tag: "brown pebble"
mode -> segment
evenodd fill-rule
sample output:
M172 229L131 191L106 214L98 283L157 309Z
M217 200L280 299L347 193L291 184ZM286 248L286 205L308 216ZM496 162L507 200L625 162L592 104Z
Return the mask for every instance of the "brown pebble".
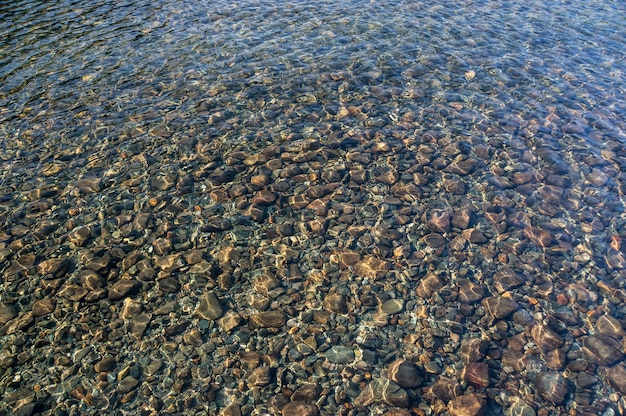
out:
M324 298L324 308L334 313L340 314L344 314L348 312L347 304L345 296L337 293L329 293Z
M485 299L482 302L483 307L485 308L490 315L497 319L502 319L508 316L520 307L513 299L507 298L500 296L493 296Z
M279 328L285 325L286 319L283 313L279 311L268 311L264 312L261 312L250 317L252 323L258 327L265 328L270 327L275 328Z
M117 364L116 360L112 357L110 356L105 356L99 361L94 364L94 370L97 372L110 372L114 370Z
M303 385L294 391L290 398L294 402L300 401L305 402L314 402L319 399L321 391L319 384L315 383L309 383Z
M274 374L274 370L267 366L261 366L263 367L258 367L253 370L248 377L249 384L254 386L263 387L268 385L273 382Z
M521 286L525 281L522 276L517 273L509 267L504 267L499 270L495 273L493 277L494 281L494 286L498 292L501 294L511 289Z
M426 276L421 279L419 284L416 290L416 294L423 299L429 299L434 293L442 288L444 284L440 278L436 274L432 273L428 273Z
M464 380L478 388L486 388L490 385L489 372L489 368L488 363L479 361L469 363L464 369L462 376Z
M469 393L455 398L448 403L448 410L451 416L481 416L485 414L486 406L486 401L482 398L473 393Z
M557 406L563 403L570 389L568 380L560 373L554 372L540 372L535 378L534 383L539 393L548 401Z
M373 404L378 403L403 408L408 408L409 404L409 398L407 392L401 387L399 385L388 379L382 378L378 378L371 381L361 392L354 401L355 406L360 407L367 407Z
M14 304L5 302L0 302L0 326L5 324L13 319L18 316L18 312Z
M32 311L34 317L44 316L53 312L56 306L56 302L52 299L47 298L38 301L33 304Z
M423 384L423 375L421 370L413 363L399 358L388 366L387 371L389 378L400 386L407 389L411 389L419 387Z
M388 262L384 260L371 256L366 256L363 260L358 262L354 267L356 274L360 277L367 277L375 279L383 277L387 272L391 268Z
M252 205L263 206L268 206L273 204L277 199L277 195L271 191L267 190L260 190L253 196L252 201Z
M626 395L626 366L623 364L618 364L608 369L607 374L607 379L610 385L617 391L623 395Z
M615 339L621 339L624 335L624 330L622 326L618 320L613 317L609 315L603 315L597 320L595 325L597 332L603 335L611 337Z
M458 279L457 284L459 288L459 300L463 303L471 304L480 300L485 296L486 291L484 286L478 283L472 281L468 279Z
M221 317L223 313L223 310L219 300L216 295L212 292L205 292L199 303L197 308L195 312L200 318L208 320L215 320Z
M593 336L587 336L582 339L583 346L582 351L583 355L591 362L596 364L608 366L616 363L620 361L624 358L624 354L620 351L622 347L620 343L609 337L603 338L594 334Z
M60 258L51 258L43 261L37 265L37 273L44 275L49 275L54 278L57 277L61 277L67 270L70 262L66 259Z
M553 330L545 325L540 324L536 324L531 331L531 335L537 346L544 352L552 350L561 347L564 343L564 339Z
M282 416L319 416L319 410L316 405L303 402L299 401L293 401L284 405L281 411Z
M432 231L436 233L443 233L447 232L451 230L450 214L447 211L437 210L430 213L426 224L428 228Z
M131 295L137 293L141 287L141 283L135 280L127 279L121 279L113 284L109 289L108 294L108 299L113 300L118 300Z

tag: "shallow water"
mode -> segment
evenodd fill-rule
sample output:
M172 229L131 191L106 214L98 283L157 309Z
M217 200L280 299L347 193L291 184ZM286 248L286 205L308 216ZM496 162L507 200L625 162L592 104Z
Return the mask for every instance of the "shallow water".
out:
M495 2L438 0L425 5L400 2L185 2L184 1L0 2L0 324L0 413L45 414L381 414L396 407L409 414L496 415L625 414L625 302L626 84L626 6L620 1Z

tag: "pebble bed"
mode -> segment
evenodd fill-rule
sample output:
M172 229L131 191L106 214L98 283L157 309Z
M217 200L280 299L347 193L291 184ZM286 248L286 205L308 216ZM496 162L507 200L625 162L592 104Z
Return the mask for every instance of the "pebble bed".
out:
M622 1L540 1L318 2L125 0L82 2L40 2L21 0L0 5L0 415L315 415L470 416L626 415L626 204L626 7Z

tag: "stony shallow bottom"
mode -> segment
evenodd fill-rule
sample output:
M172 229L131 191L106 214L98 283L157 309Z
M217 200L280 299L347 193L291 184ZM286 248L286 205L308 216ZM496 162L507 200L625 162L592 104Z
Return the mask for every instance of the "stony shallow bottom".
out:
M312 415L625 415L626 239L626 108L624 3L615 1L523 2L470 1L398 2L121 1L0 3L0 414L41 415L111 414Z

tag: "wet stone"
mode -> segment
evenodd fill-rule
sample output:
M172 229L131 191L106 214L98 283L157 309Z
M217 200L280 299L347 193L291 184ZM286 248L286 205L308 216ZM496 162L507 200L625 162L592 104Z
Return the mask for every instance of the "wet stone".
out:
M68 238L70 242L74 244L75 246L80 247L84 245L91 235L91 227L85 226L80 226L75 228L68 234Z
M561 347L564 343L564 339L553 330L546 326L538 324L533 327L531 331L531 335L537 346L543 351L549 351Z
M613 317L609 315L603 315L597 320L595 325L596 331L600 334L611 337L615 339L621 339L624 335L624 330L622 326L618 320Z
M227 311L222 317L218 319L218 323L223 331L229 332L241 324L242 320L241 316L237 312L233 311Z
M195 313L202 318L208 320L215 320L221 317L223 313L223 310L219 300L216 295L212 292L205 292L199 303Z
M483 300L482 305L491 316L497 319L502 319L508 316L518 309L519 305L512 299L499 296L493 296Z
M56 302L52 299L47 298L38 301L33 304L32 310L33 316L37 317L44 316L53 312L56 306Z
M416 294L422 298L425 299L431 298L432 294L440 290L444 285L443 281L434 273L429 273L421 279L419 284L416 290Z
M532 407L521 400L517 400L508 408L506 412L506 416L536 416L536 412Z
M439 248L445 245L446 241L446 240L441 234L435 233L426 234L423 238L424 243L433 248Z
M62 287L62 289L56 294L60 297L73 301L79 301L83 299L89 293L88 289L81 286L71 284L67 284Z
M468 229L467 229L462 232L462 236L469 242L473 244L483 244L487 242L488 241L487 237L483 234L483 232L476 228L470 228Z
M622 360L624 356L620 349L620 344L611 339L601 338L598 336L587 336L582 339L582 354L591 362L596 364L608 366L616 363Z
M436 233L444 233L450 231L451 229L450 214L446 211L434 211L430 213L429 218L426 225L432 231Z
M61 277L67 270L70 262L66 259L58 258L51 258L45 260L41 262L37 265L37 273L44 275L48 275L51 277Z
M403 388L407 389L411 389L419 387L423 384L423 373L413 362L400 359L395 361L388 367L387 372L389 378Z
M121 279L113 284L109 289L108 294L108 298L111 300L119 300L123 298L137 293L141 287L141 283L135 280L127 279Z
M480 416L485 415L486 407L486 401L475 394L469 393L455 398L448 403L448 410L451 416Z
M305 402L314 402L318 400L320 395L321 391L319 384L315 383L309 383L303 385L294 391L290 398L294 402L298 401Z
M464 369L463 372L463 378L464 380L478 388L486 388L490 385L489 372L489 367L486 362L478 361L469 363Z
M564 401L570 390L568 381L561 373L553 372L542 372L537 375L534 382L538 392L548 401L555 405L561 405Z
M109 356L105 356L99 361L94 364L94 371L99 372L97 373L105 372L109 372L113 371L116 367L117 363L115 359L113 357Z
M355 406L360 407L366 407L376 403L382 403L401 408L408 408L409 404L409 397L406 391L401 387L399 385L388 379L382 378L376 378L370 382L354 401Z
M264 273L256 277L253 285L255 290L259 293L267 296L270 291L276 288L280 287L280 281L273 275L268 273Z
M119 382L116 389L118 393L123 394L129 393L131 391L136 388L139 383L139 381L133 377L131 376L127 376Z
M358 262L355 266L355 271L358 276L363 277L367 277L375 279L383 277L390 268L389 262L372 256L366 256L363 260Z
M274 370L267 366L263 366L257 368L252 371L248 377L248 381L250 385L254 386L263 387L268 385L272 383L274 378Z
M324 353L327 360L332 363L337 364L347 364L355 360L355 355L354 350L348 347L342 346L333 346L328 350Z
M459 287L459 299L462 303L466 303L470 304L476 302L480 300L484 297L486 292L485 287L478 283L473 282L468 279L458 279L457 283Z
M607 378L610 385L617 391L623 395L626 395L626 366L622 364L618 364L608 369L607 374Z
M277 199L277 195L269 190L261 190L256 193L252 199L252 204L260 206L268 206L273 204Z
M509 290L520 286L524 283L524 279L517 273L510 268L506 267L495 273L493 277L494 281L494 286L499 293L501 294Z
M278 328L283 327L286 321L286 318L282 312L278 311L268 311L264 312L261 312L250 317L252 323L258 327L263 328Z
M18 311L16 307L12 303L2 302L0 304L0 325L3 325L18 316Z
M386 301L381 305L381 312L387 315L397 314L397 313L401 312L404 308L404 301L401 299L390 299Z
M324 298L324 308L331 312L339 314L344 314L348 312L347 302L345 296L337 293L329 293Z
M318 407L314 404L307 403L300 401L292 401L284 405L281 411L282 416L319 416L319 411Z

